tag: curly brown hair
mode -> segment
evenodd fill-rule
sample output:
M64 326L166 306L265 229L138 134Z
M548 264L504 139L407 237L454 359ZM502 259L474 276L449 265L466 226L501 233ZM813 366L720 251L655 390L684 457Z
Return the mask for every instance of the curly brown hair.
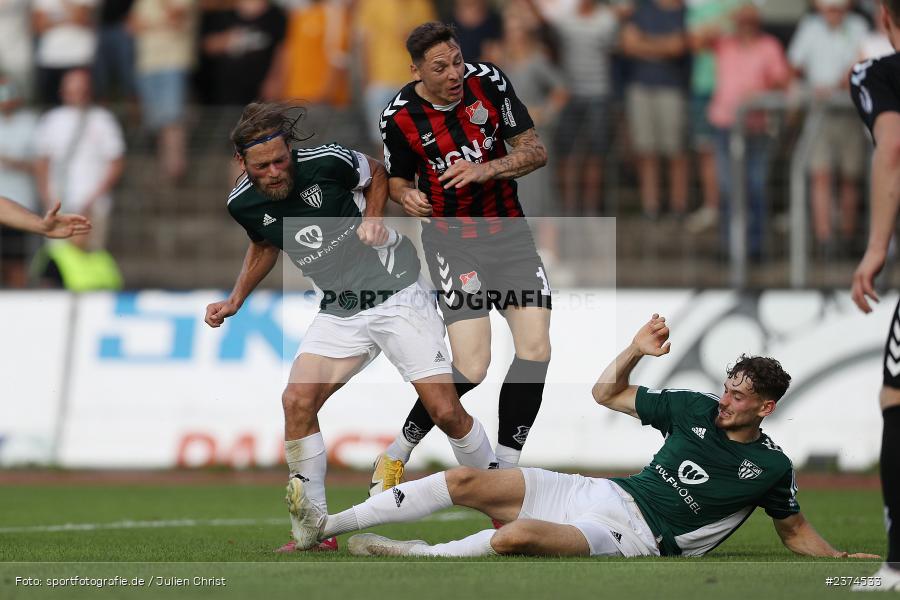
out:
M777 403L783 396L790 385L791 377L782 367L779 361L774 358L742 354L734 365L727 369L727 378L731 379L738 376L748 379L752 390L760 396L766 399L771 399Z

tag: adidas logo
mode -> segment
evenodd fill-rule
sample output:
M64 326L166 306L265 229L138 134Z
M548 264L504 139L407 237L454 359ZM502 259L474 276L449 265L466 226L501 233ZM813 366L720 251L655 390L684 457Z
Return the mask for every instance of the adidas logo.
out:
M488 470L497 470L501 467L499 467L499 462L491 462L490 464L489 462Z
M438 351L435 358L433 362L436 363L442 362L446 362L446 360L442 353Z
M397 507L400 508L402 503L405 498L405 494L400 490L395 487L392 490L395 501Z
M700 439L704 439L705 434L707 429L699 427L695 427L691 429Z
M271 216L267 214L264 214L263 221L263 226L267 226L277 221L276 220L276 219Z
M309 479L305 477L301 474L297 473L292 477L299 479L301 482L306 483L310 481Z
M615 531L611 531L612 536L614 537L617 543L620 543L622 538L622 534L620 533Z

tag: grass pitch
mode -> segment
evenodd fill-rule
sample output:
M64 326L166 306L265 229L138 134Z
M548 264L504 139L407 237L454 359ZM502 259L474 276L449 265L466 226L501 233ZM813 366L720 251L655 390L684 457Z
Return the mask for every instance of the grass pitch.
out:
M480 559L390 558L359 559L346 553L346 536L341 537L341 552L280 555L271 551L289 539L289 527L279 485L20 485L0 487L0 598L246 598L265 594L267 598L341 599L364 598L470 599L583 598L613 597L632 598L762 597L800 599L847 593L847 586L826 585L826 578L863 576L874 572L878 563L827 559L808 559L796 556L782 546L765 512L758 510L741 529L711 554L701 559L545 559L494 557ZM885 551L880 493L876 490L801 490L799 499L805 515L836 548L881 554ZM433 543L458 538L491 526L488 518L467 509L451 509L422 522L378 527L372 531L399 539L420 538ZM365 486L330 486L329 506L333 513L365 498Z

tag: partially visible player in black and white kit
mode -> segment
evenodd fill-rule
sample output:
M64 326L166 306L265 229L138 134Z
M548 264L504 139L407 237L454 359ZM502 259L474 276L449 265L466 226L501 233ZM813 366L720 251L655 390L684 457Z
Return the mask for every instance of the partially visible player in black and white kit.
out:
M546 164L547 152L535 132L532 120L504 73L491 63L465 63L452 27L435 21L417 27L407 38L413 81L403 87L382 114L381 127L391 196L410 215L423 219L422 239L433 284L442 298L441 306L451 345L455 380L460 397L483 381L491 358L490 307L499 308L514 338L515 356L500 392L497 456L500 468L516 466L524 443L539 411L550 357L550 286L517 196L516 179ZM377 493L398 483L412 449L434 425L420 402L416 403L395 441L377 461L371 493Z
M852 97L862 119L872 135L875 145L872 161L871 182L870 232L867 249L853 276L852 299L865 314L872 311L869 300L879 301L873 282L884 266L900 207L900 54L895 54L880 59L863 61L853 68L850 79ZM900 303L898 303L889 329L884 356L883 383L880 394L880 404L884 422L880 466L888 540L888 555L885 563L876 575L881 577L881 589L900 590L900 349ZM880 17L894 49L900 48L900 0L883 0Z

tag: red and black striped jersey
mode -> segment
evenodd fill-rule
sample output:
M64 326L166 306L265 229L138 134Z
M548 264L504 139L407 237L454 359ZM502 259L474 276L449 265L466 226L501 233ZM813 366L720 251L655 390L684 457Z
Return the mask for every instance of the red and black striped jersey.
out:
M480 163L507 156L507 151L504 141L532 128L533 122L525 106L516 95L512 85L504 73L492 63L465 63L464 96L459 102L447 107L436 107L415 92L416 81L408 83L383 111L380 124L384 146L385 162L390 176L414 181L418 175L418 187L427 197L433 208L433 217L524 217L517 195L516 181L497 179L456 189L444 189L438 177L459 159Z

